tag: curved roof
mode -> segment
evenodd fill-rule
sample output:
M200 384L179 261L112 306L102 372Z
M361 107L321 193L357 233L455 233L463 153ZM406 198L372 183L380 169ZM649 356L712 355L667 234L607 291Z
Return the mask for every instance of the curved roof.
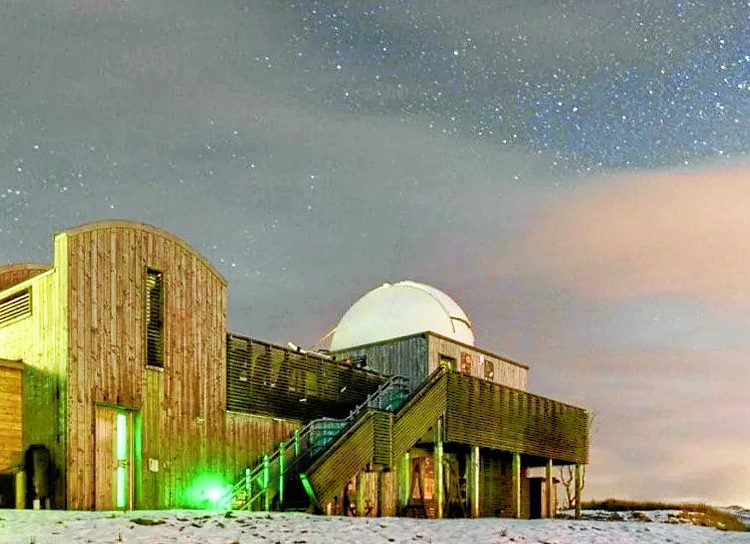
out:
M0 265L0 291L4 290L45 272L52 268L50 264L34 263L12 263L4 265Z
M95 230L114 228L118 228L131 229L145 231L169 240L193 255L226 285L226 280L210 262L186 242L170 232L160 228L141 222L129 220L102 220L88 223L62 230L56 234L64 233L70 236L74 236Z
M457 303L445 293L429 285L407 280L392 284L386 283L362 296L342 317L332 337L330 349L335 351L423 332L430 331L466 344L474 345L474 337L469 319Z

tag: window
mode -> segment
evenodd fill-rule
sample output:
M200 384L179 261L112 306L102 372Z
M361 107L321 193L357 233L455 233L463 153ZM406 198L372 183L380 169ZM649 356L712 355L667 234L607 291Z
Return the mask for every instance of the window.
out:
M147 355L147 365L158 367L163 367L164 361L164 302L163 273L157 270L151 268L147 268L146 275L146 299L145 303L146 325Z
M456 371L456 359L445 355L440 354L439 358L440 366L445 368L449 371Z
M473 359L472 354L465 352L461 352L461 373L469 375L472 373Z
M492 361L486 360L485 359L484 366L484 378L487 380L493 380L494 376L494 365Z
M0 325L3 325L18 318L29 316L31 313L31 296L30 289L25 289L9 296L0 301Z

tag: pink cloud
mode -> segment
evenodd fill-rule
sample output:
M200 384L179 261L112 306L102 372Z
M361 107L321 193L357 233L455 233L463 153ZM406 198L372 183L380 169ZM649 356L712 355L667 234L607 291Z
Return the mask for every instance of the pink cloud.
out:
M548 277L593 298L629 298L647 295L670 294L697 299L718 308L747 311L750 307L750 164L688 172L658 172L617 177L575 192L573 196L544 213L527 234L506 249L500 259L501 273L533 273Z

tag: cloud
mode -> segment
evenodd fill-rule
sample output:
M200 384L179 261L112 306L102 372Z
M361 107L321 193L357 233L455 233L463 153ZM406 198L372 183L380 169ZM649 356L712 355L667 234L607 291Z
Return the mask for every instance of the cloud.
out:
M595 299L623 299L659 295L667 295L695 299L716 309L742 311L750 310L750 260L747 256L750 243L750 165L744 164L730 167L707 169L689 172L658 172L618 177L601 181L598 187L589 186L575 191L572 197L546 210L528 232L506 248L495 267L502 275L525 274L552 277L563 286Z

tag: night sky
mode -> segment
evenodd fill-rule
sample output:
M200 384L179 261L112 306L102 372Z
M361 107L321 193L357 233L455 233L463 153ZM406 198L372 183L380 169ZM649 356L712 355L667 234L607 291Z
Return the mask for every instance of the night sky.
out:
M750 2L420 0L416 1L149 0L6 0L0 12L0 262L51 261L51 234L63 228L106 217L140 220L175 232L215 264L229 282L229 323L235 332L282 343L315 344L360 295L385 281L412 279L432 284L455 297L473 321L478 345L529 364L533 391L586 406L596 411L586 495L750 504L750 401L750 257Z

